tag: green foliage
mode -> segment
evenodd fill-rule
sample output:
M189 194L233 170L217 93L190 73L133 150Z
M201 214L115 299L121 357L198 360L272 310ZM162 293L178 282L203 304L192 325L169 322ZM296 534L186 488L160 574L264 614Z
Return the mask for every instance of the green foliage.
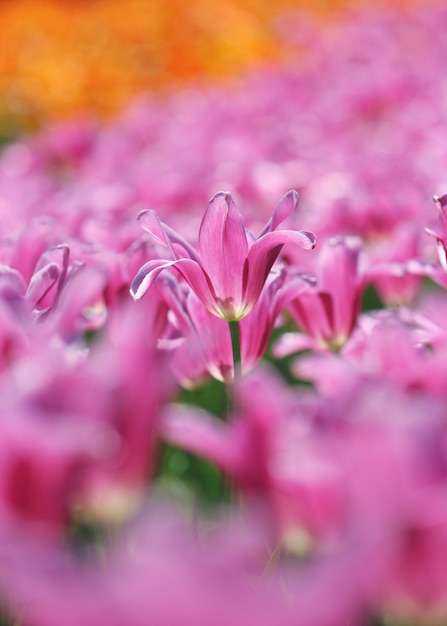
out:
M385 306L378 293L374 286L371 283L367 288L364 294L362 301L362 312L368 312L370 311L384 309Z
M215 379L211 378L202 385L193 389L181 389L178 396L177 403L194 406L198 406L225 421L227 410L228 397L226 385Z
M228 482L217 467L205 460L176 447L165 444L162 449L158 469L153 484L155 491L161 495L170 496L175 496L176 500L181 502L186 509L195 509L198 504L201 508L211 509L230 501L229 495Z
M168 444L162 444L158 465L153 482L153 489L163 496L172 496L183 504L184 508L194 508L198 505L202 508L211 508L229 501L229 495L228 482L219 469L211 463L195 455ZM228 394L226 386L219 381L211 378L201 386L191 390L182 389L177 399L178 403L190 406L197 406L216 416L216 419L225 420L228 412Z

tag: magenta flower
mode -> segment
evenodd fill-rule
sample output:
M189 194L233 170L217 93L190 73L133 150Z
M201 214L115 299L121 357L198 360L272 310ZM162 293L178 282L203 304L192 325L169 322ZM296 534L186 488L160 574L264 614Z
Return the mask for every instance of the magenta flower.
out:
M226 383L231 383L234 379L234 369L231 340L227 323L209 312L191 290L183 284L179 285L178 281L163 278L159 282L167 305L175 317L177 329L173 337L165 338L164 347L176 349L172 359L171 368L180 384L188 389L199 386L210 376ZM299 294L309 288L309 283L297 275L292 275L283 268L271 272L255 306L240 322L241 372L244 376L261 360L267 348L276 320L287 304Z
M444 272L447 272L447 214L446 210L447 202L447 194L440 196L435 196L434 198L438 211L438 228L434 230L430 228L425 229L427 233L436 240L439 261Z
M307 336L303 342L303 337L294 333L283 336L276 349L276 355L280 356L309 347L336 351L343 347L355 327L360 310L362 296L365 285L365 277L359 270L360 243L357 239L335 238L328 241L321 251L319 258L318 276L315 284L301 293L287 307L293 319Z
M201 223L197 251L174 231L162 222L154 211L144 211L137 216L141 226L153 237L156 242L169 249L172 259L158 259L149 261L141 267L132 283L130 291L134 299L140 299L147 291L161 272L170 267L177 269L208 310L215 315L228 321L239 320L249 313L257 301L271 269L285 243L291 243L306 249L313 249L317 243L313 233L293 230L276 230L277 226L287 218L297 206L298 193L290 190L278 203L271 218L258 237L254 238L244 226L241 216L230 194L226 192L219 192L210 201Z

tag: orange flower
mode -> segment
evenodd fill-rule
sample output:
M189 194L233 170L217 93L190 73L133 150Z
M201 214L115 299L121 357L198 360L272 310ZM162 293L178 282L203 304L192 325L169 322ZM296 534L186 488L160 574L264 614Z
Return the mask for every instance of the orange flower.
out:
M291 52L274 27L274 17L285 10L301 7L321 14L350 4L356 0L313 0L312 4L303 0L221 0L94 0L3 0L0 4L0 135L11 134L16 130L34 128L50 118L61 118L85 111L106 115L117 111L134 95L148 89L158 90L200 79L221 78L237 75L259 62L279 62Z

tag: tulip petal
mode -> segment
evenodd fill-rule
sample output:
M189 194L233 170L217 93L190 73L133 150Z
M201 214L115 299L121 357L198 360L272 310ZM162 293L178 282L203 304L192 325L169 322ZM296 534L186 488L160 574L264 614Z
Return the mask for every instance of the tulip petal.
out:
M439 214L439 218L442 228L444 235L447 231L447 216L446 212L447 202L447 194L440 197L436 195L433 199L437 206Z
M175 409L165 413L160 424L160 433L163 438L173 444L205 458L212 462L224 467L228 471L234 471L241 463L240 454L234 438L232 428L224 424L203 410L196 407L192 409L185 407L175 407Z
M60 275L60 268L58 264L54 263L50 263L40 269L40 270L33 274L26 293L26 298L33 308L39 304L39 303L50 290L58 280Z
M358 316L360 305L360 296L358 276L358 258L360 250L360 243L356 241L351 243L345 240L335 239L328 242L321 251L320 258L321 268L319 286L320 290L333 294L334 334L349 337Z
M242 361L242 370L244 374L254 367L266 351L276 319L288 303L295 299L302 293L310 288L309 283L299 276L290 277L283 272L265 285L255 306L240 322Z
M297 332L290 332L282 335L275 344L272 351L274 357L279 359L284 358L302 351L314 348L314 343L311 337L305 334Z
M131 284L130 293L135 300L140 299L148 290L160 273L167 268L173 268L179 271L183 277L206 307L213 313L220 316L220 310L217 305L216 300L209 278L199 265L194 261L190 259L179 259L174 261L156 260L152 260L141 267Z
M27 286L20 272L16 269L4 264L0 264L0 297L3 299L7 299L14 298L12 299L21 298L26 292Z
M312 290L316 283L311 279L313 278L303 274L304 275L298 275L287 277L283 284L277 289L273 303L275 313L275 317L295 299L302 295L302 294Z
M333 300L330 294L318 291L313 292L309 291L303 293L289 305L293 317L302 330L307 333L318 342L325 343L333 337L334 333L334 310Z
M60 296L58 303L56 323L60 333L64 337L68 340L77 335L79 331L79 320L82 316L84 309L95 305L102 297L103 292L106 287L106 277L103 272L96 268L90 267L80 264L76 264L71 270Z
M246 265L244 269L244 286L243 301L247 312L253 307L257 300L267 277L284 244L294 244L306 249L313 249L316 244L316 238L314 234L309 232L301 231L284 230L270 232L260 238L252 245L247 256Z
M299 197L298 193L294 190L291 190L284 195L278 203L273 213L272 217L266 225L258 238L274 230L297 208Z
M136 300L138 300L142 298L151 286L159 274L165 269L174 265L177 261L153 260L144 264L137 273L131 284L130 291L131 296Z
M248 250L247 236L240 213L229 193L220 192L213 197L209 203L201 224L199 235L200 258L203 269L208 275L213 285L216 294L219 299L227 303L235 309L239 308L242 297L242 288L243 270Z
M59 268L59 275L57 287L56 289L47 290L47 294L49 294L49 298L45 298L45 303L42 296L39 300L40 307L49 307L54 305L62 289L66 279L68 269L68 265L70 253L68 246L64 244L55 246L51 247L42 254L36 264L34 272L35 274L44 267L48 266L50 264L56 264Z
M190 258L198 262L198 257L193 247L173 229L161 221L157 213L152 210L144 210L139 213L137 219L141 227L159 244L169 249L174 259L185 258L185 253L187 258Z

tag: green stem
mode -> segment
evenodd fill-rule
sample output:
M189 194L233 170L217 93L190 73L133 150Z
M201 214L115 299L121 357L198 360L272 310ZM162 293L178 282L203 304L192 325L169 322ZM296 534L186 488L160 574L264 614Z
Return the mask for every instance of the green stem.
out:
M233 357L234 375L234 381L236 381L240 375L241 361L240 329L239 320L229 321L229 325L231 337Z
M234 401L234 384L238 379L240 374L241 358L240 331L239 320L228 321L231 338L233 361L233 384L227 384L226 387L227 404L226 411L226 419L228 419L232 412L234 407L233 405ZM225 485L232 500L234 497L234 487L231 479L229 475L225 473Z

